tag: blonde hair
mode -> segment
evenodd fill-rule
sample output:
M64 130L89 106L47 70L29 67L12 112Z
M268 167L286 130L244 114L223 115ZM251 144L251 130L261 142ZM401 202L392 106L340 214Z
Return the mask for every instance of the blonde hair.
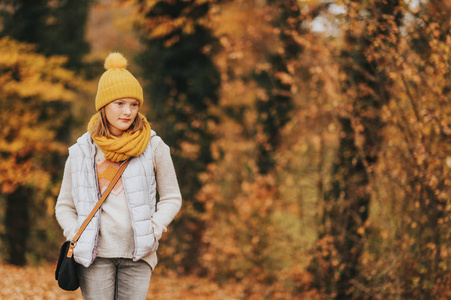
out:
M107 120L105 111L105 107L101 107L99 111L100 116L97 118L97 122L89 129L91 136L96 137L98 137L103 136L107 138L111 138L112 135L108 127L108 120ZM144 122L143 118L140 117L140 114L137 114L134 121L133 122L127 130L131 132L132 134L138 131L143 130L144 126Z

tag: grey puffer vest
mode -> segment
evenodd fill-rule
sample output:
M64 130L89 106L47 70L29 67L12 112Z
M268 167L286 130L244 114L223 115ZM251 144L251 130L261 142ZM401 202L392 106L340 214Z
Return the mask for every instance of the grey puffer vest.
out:
M133 260L137 261L146 255L157 250L158 244L154 236L152 221L152 217L155 212L156 196L156 181L150 140L147 147L141 155L132 159L122 175L123 184L128 204L134 235L134 243ZM78 142L69 148L72 178L72 193L78 216L78 228L80 227L100 198L95 160L95 146L88 131L76 141ZM76 262L87 267L94 261L97 255L97 245L102 208L100 208L94 216L80 237L74 250L74 257ZM156 136L156 132L152 131L151 137Z

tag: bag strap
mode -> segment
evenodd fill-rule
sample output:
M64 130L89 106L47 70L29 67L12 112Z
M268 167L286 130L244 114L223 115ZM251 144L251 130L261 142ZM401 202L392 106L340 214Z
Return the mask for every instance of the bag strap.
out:
M83 232L97 211L106 199L126 168L129 163L131 159L132 158L129 158L123 163L118 171L97 203L83 223L78 231L72 240L71 239L69 250L68 248L67 256L68 258L72 257L75 245Z

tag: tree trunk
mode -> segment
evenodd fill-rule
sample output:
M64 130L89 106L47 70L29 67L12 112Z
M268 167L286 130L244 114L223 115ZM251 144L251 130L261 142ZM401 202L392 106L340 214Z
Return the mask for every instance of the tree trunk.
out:
M30 189L22 187L20 187L14 192L6 196L5 227L7 246L7 253L8 257L7 262L14 265L22 266L26 264L27 241L30 233L30 217L29 212L31 203L30 198L32 194Z

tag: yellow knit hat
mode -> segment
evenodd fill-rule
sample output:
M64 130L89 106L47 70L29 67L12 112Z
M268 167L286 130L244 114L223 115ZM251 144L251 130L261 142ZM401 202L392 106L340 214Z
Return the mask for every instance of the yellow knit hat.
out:
M104 66L107 71L102 75L99 81L97 93L95 101L96 110L98 111L103 107L116 99L125 98L134 98L140 101L140 107L143 102L143 91L141 86L135 77L126 69L127 61L122 54L116 52L111 54L106 58Z

